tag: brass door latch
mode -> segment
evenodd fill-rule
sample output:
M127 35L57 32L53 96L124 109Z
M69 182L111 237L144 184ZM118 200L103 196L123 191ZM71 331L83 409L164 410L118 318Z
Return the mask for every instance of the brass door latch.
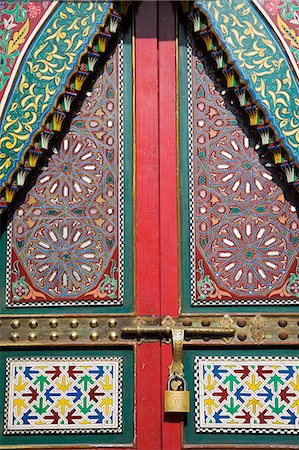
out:
M178 326L174 320L169 315L163 319L161 325L153 326L148 326L143 323L142 319L133 327L125 327L121 329L123 336L134 337L140 341L147 338L159 338L167 342L172 342L173 350L173 359L169 369L169 376L164 398L164 411L167 413L186 413L190 411L190 393L187 389L187 384L184 376L183 355L183 345L186 337L195 338L229 338L234 336L235 330L229 326L227 328L223 327L208 328L204 327Z
M149 339L161 339L165 342L171 343L172 338L172 329L176 328L184 330L184 339L188 338L201 339L207 338L211 339L228 338L234 337L235 329L230 326L226 327L196 327L180 325L176 325L176 322L170 316L166 316L160 324L154 325L147 325L142 318L136 320L136 325L128 327L122 327L121 329L122 337L131 339L134 338L138 340Z

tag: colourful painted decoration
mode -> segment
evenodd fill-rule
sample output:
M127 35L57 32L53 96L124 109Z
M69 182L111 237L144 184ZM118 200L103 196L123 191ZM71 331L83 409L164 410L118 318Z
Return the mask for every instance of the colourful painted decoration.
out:
M206 72L194 49L189 47L190 70L189 75L189 113L193 123L190 132L189 148L190 176L190 235L194 245L191 249L191 297L193 306L210 304L297 303L298 295L293 288L298 254L299 222L278 188L271 181L271 175L259 164L257 154L249 145L249 141L237 124L235 117L225 106L224 101Z
M53 12L45 22L40 26L39 33L23 57L22 64L12 80L14 87L9 85L4 94L3 101L4 111L1 110L2 118L1 126L0 179L0 187L11 179L12 175L23 159L24 154L34 135L39 129L45 117L51 110L58 95L61 94L71 74L75 71L78 60L86 50L92 38L98 31L98 27L104 24L111 6L111 2L53 2ZM24 28L22 35L17 37L12 44L13 49L24 37L26 29ZM30 2L35 10L40 5ZM22 5L18 5L19 11Z
M266 18L274 23L282 36L282 41L284 44L285 48L289 48L294 57L298 69L297 74L299 73L299 4L297 0L255 0L255 3L258 4L259 8Z
M69 132L63 142L61 147L51 158L48 165L28 195L24 203L16 212L8 233L7 268L7 306L73 305L78 304L122 304L123 268L123 241L119 246L119 235L123 229L123 175L122 136L118 133L120 116L122 112L118 95L118 58L117 51L107 64L104 72L95 84L93 92L85 101L79 114L73 121Z
M1 22L3 21L2 27L0 29L0 45L1 51L0 74L0 99L1 99L8 81L15 66L21 51L27 41L38 26L39 21L47 12L52 2L48 1L39 2L24 0L22 1L1 1L0 6Z
M289 63L283 50L277 41L277 37L270 30L264 19L256 9L250 0L246 0L241 3L237 0L199 0L195 3L206 13L211 23L212 28L218 36L220 40L227 50L232 61L247 84L253 96L266 112L278 134L283 140L290 153L297 163L299 162L299 81L293 73L292 67Z
M260 357L209 357L205 358L195 357L194 367L195 375L195 423L197 432L227 432L240 433L244 432L265 433L297 433L299 424L299 359L292 358Z
M28 432L33 434L44 433L49 429L53 433L121 432L122 428L122 358L41 358L7 359L7 379L5 425L5 434L12 434Z

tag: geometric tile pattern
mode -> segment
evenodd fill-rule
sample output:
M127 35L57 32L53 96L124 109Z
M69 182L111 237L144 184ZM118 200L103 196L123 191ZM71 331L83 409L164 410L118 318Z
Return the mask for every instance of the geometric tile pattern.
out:
M259 357L195 357L194 363L195 385L195 424L196 432L265 433L285 433L290 434L298 432L299 426L299 358Z
M77 358L41 358L7 359L5 429L5 434L16 434L23 433L37 434L49 432L54 433L122 432L122 384L123 376L122 371L123 359L119 357L108 358Z
M298 252L299 220L285 200L278 186L274 185L271 175L259 164L258 157L237 121L233 113L228 109L222 96L217 90L213 81L216 71L207 67L198 52L193 41L189 40L188 50L189 132L189 186L191 261L191 304L195 306L213 304L266 304L298 303L299 293L289 290L290 281L296 270Z
M7 303L8 307L108 304L121 304L123 300L122 296L123 246L123 197L123 133L120 128L122 112L122 102L120 85L122 84L122 43L120 43L113 55L108 61L102 74L94 84L93 91L83 103L81 110L73 120L70 129L57 152L50 158L49 163L27 196L24 204L19 207L13 219L7 245Z

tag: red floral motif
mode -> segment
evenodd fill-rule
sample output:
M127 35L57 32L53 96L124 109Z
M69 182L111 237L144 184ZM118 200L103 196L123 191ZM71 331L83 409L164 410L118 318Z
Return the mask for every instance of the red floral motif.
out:
M41 13L41 9L40 5L37 4L33 2L29 2L28 4L29 12L29 17L31 18L35 18Z
M277 12L278 7L281 2L281 0L269 0L264 3L264 7L270 14L275 15Z

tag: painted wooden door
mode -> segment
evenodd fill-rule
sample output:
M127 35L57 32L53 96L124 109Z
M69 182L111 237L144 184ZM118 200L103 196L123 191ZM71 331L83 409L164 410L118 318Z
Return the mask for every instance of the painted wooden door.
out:
M151 57L142 52L142 61L147 73L139 79L137 51L137 109L141 99L142 108L137 118L137 148L158 149L155 172L159 172L159 224L152 223L159 231L161 317L171 315L179 326L185 327L184 362L186 379L191 393L191 411L178 427L178 417L165 415L162 421L162 448L170 449L189 448L298 448L298 323L296 262L292 258L297 252L297 237L298 221L290 178L284 174L289 166L279 163L274 157L278 144L278 135L285 136L283 129L276 130L273 115L260 110L259 90L254 83L261 71L261 61L254 58L246 65L256 45L254 32L242 47L248 28L248 16L262 35L262 41L267 43L260 57L272 59L267 45L272 42L281 58L286 56L264 20L249 3L199 2L200 13L192 12L186 20L186 13L167 2L160 2L155 12L155 4L140 6L139 15L146 11L147 22L157 12L158 43L151 51ZM166 389L169 361L169 347L162 343L162 391ZM211 332L203 339L191 339L187 327L201 327ZM219 338L212 329L234 327L234 337ZM263 73L265 86L270 86L274 77L279 85L281 73ZM150 207L145 201L143 214L148 228ZM143 32L149 44L153 23L150 30L144 27ZM146 96L157 91L156 99ZM157 119L156 126L149 117L153 115ZM274 99L280 95L275 87ZM243 66L249 70L246 75L242 70ZM297 82L292 78L294 90ZM153 84L157 73L158 83Z
M219 0L216 7L202 2L200 16L191 11L191 23L185 15L192 7L185 1L183 11L177 2L141 2L114 49L99 70L97 81L88 79L108 39L108 32L88 29L86 19L101 21L105 4L58 4L49 11L45 27L40 23L39 35L14 78L14 92L6 107L6 130L19 141L10 119L26 113L26 101L38 98L36 72L47 94L39 113L44 112L57 87L55 107L34 130L34 137L19 173L31 170L50 136L53 154L45 170L17 206L11 225L1 215L5 230L1 242L5 271L1 271L2 325L1 402L4 412L0 448L125 448L177 450L184 448L297 448L298 418L298 333L296 252L298 220L271 177L290 192L285 179L280 179L276 172L290 170L290 164L268 171L261 165L253 148L258 133L254 119L261 117L250 103L252 87L240 70L232 73L243 53L235 51L236 64L225 68L230 48L238 49L245 37L259 36L266 46L282 52L249 1L235 6L234 14ZM172 346L153 336L146 340L141 331L148 325L158 327L165 316L171 316L177 326L185 329L184 370L191 397L191 411L185 417L163 414L163 401L172 355ZM57 64L64 59L65 45L72 47L80 29L88 41L88 52L72 70L65 83L52 75L51 58L58 50ZM75 95L79 102L69 130L59 128ZM244 27L248 15L257 26L242 36L230 30ZM258 50L257 71L269 63L268 49ZM189 327L209 330L205 339L190 339ZM219 327L235 329L232 338L222 338L212 332ZM267 143L269 156L279 153L274 142L263 141L262 149ZM23 191L14 179L7 189L7 195ZM129 327L138 327L138 335L129 338L123 330ZM275 88L266 100L281 98L281 89ZM57 151L53 143L60 131L65 133ZM246 86L245 105L236 103ZM43 44L54 40L62 43L50 49ZM195 38L189 28L193 21L197 25ZM248 126L243 115L255 113ZM269 125L264 122L261 133L267 135ZM275 77L263 72L263 80ZM64 98L55 83L64 88ZM287 80L291 89L294 77ZM246 42L249 58L251 46Z
M259 54L264 65L265 57L272 64L272 53L265 42L269 39L281 57L285 56L268 24L249 2L218 2L197 2L200 12L192 13L187 27L182 16L178 26L178 88L179 120L178 145L179 185L179 292L181 321L187 325L204 327L231 326L235 329L234 337L218 339L212 333L206 339L185 344L184 358L185 370L191 394L191 413L187 416L182 432L183 448L298 448L298 361L297 356L298 322L297 295L295 291L297 264L291 257L297 254L297 237L298 221L295 201L291 207L286 200L292 188L285 175L277 177L277 171L287 168L275 160L271 148L278 145L278 136L285 136L283 128L276 130L273 115L278 117L277 103L270 112L257 111L272 85L274 102L279 94L275 86L281 76L278 71L263 72L254 53L256 32L260 32L264 51ZM257 78L265 88L263 96L259 92ZM249 38L249 22L253 33Z
M126 9L115 12L109 2L53 2L45 4L41 2L4 2L0 7L9 31L7 49L12 67L11 79L5 78L1 143L7 160L1 176L10 178L1 201L1 390L2 421L0 448L128 448L161 448L161 347L159 342L138 346L133 339L123 339L121 329L133 323L137 315L160 316L157 213L159 206L155 148L145 149L145 141L137 143L141 150L137 155L135 135L142 103L146 98L135 101L135 96L148 94L134 83L142 64L141 52L150 56L157 40L157 33L148 44L141 21L136 18L137 38L132 17L117 35L116 31ZM147 122L157 123L156 113ZM146 223L149 212L151 216L151 227ZM156 17L151 14L151 20L156 28ZM146 204L155 208L147 213Z

